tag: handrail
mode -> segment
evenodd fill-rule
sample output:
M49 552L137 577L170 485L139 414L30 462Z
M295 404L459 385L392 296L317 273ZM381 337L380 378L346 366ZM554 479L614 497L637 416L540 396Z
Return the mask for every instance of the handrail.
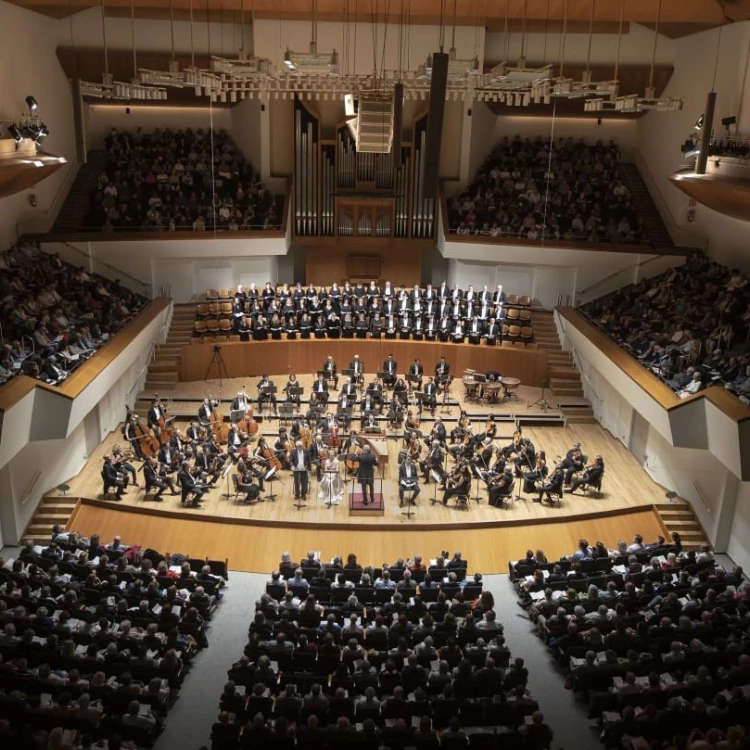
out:
M637 269L661 258L663 256L654 256L647 259L618 270L600 279L583 289L576 291L576 296L580 296L623 273Z
M128 391L127 396L126 403L133 404L131 397L136 388L139 388L140 379L155 359L155 343L151 342L149 354L143 366L136 377L132 388Z
M85 257L89 260L102 265L121 276L124 276L144 287L147 291L150 298L152 289L151 284L143 281L120 269L113 266L107 262L93 256L82 249L68 242L63 241L60 243L74 250Z
M708 504L702 491L697 482L693 480L692 484L697 494L704 506L709 515L713 515L712 511Z
M28 488L23 494L21 500L21 505L25 505L28 499L42 475L41 469L36 474L33 479Z

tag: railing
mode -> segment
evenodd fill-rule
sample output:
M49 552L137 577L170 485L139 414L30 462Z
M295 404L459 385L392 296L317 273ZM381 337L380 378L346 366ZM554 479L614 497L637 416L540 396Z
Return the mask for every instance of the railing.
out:
M152 288L150 283L145 282L118 268L86 252L82 249L68 242L63 241L62 244L78 253L94 263L102 265L120 276L123 276L140 285L144 288L146 295L151 299L152 293Z
M38 470L25 492L23 494L21 500L21 506L25 505L34 489L37 484L42 476L42 472Z
M600 279L583 289L576 291L576 296L579 297L587 293L591 290L596 288L606 282L624 273L631 272L657 260L661 259L661 256L655 256L618 270Z
M593 385L593 383L584 368L580 356L567 336L569 348L572 353L574 361L577 366L579 373L583 376L587 383L591 392L594 394L599 404L603 404L603 400L599 395Z
M155 344L152 341L150 348L149 354L145 361L145 363L139 372L135 379L133 387L127 393L126 403L132 406L134 403L132 397L137 389L140 390L141 386L141 378L147 370L152 362L155 360L156 348ZM163 325L162 330L165 329Z
M692 484L706 511L709 515L713 515L712 511L708 504L702 491L696 481L692 481Z
M131 233L168 234L175 232L194 232L198 235L202 232L211 232L228 233L254 231L262 232L269 231L277 232L282 230L284 223L272 224L273 225L240 224L237 229L232 229L228 226L207 223L201 228L196 228L192 225L181 225L157 227L110 227L105 230L100 227L82 227L75 230L76 234L82 233L93 234L122 234Z

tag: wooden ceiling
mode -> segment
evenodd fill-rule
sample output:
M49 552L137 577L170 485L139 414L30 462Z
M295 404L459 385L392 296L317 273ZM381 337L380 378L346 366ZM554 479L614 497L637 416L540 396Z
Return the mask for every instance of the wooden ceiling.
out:
M595 26L599 32L617 33L623 1L625 22L653 25L656 19L658 0L505 0L457 0L456 19L459 25L482 25L493 31L503 30L508 17L512 31L518 30L525 16L528 29L546 28L551 32L563 18L566 3L570 31L588 29L593 6ZM192 3L194 15L204 21L207 13L218 18L239 11L243 6L248 18L254 3L256 17L260 19L309 20L312 14L312 0L229 0L133 0L137 17L168 18L171 3L176 17L187 18ZM399 23L403 10L412 24L439 24L442 3L435 0L372 0L368 3L355 0L318 0L318 21L341 21L347 13L350 21L370 22L374 19ZM682 36L726 23L750 18L750 0L662 0L660 31L668 36ZM12 3L55 18L62 18L79 11L101 6L99 0L8 0ZM130 14L131 0L103 0L107 12L113 15ZM452 23L453 2L445 2L445 23Z

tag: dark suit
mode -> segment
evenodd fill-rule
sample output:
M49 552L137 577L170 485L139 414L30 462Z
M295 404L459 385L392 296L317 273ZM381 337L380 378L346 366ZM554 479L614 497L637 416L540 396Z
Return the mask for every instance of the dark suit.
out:
M403 506L404 494L405 490L413 492L413 501L419 495L421 490L419 485L418 476L418 469L415 464L409 465L405 461L399 468L399 490L400 506Z
M128 483L127 476L119 474L114 466L110 461L106 461L103 466L102 475L106 491L107 486L116 488L116 496L119 500Z
M181 469L178 474L178 480L182 489L181 504L185 504L190 493L194 495L192 502L193 507L199 507L199 503L206 490L203 486L198 484L196 480L188 470Z
M295 499L303 497L307 495L309 487L310 456L307 450L295 448L291 455L290 462L294 477L294 493ZM297 467L301 464L304 468L299 471Z
M377 456L373 453L369 451L363 451L358 458L357 478L361 486L363 499L363 503L374 502L374 469L377 464ZM368 489L369 491L369 501L368 498Z

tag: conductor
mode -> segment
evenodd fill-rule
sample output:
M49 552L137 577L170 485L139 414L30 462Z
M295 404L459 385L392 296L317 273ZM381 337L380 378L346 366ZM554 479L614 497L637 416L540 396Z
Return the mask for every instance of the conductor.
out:
M290 462L294 477L294 495L295 499L301 499L307 496L308 492L309 484L310 456L308 451L304 449L301 441L297 441L295 449L292 453Z
M377 464L377 456L371 452L369 445L364 445L361 452L358 457L358 461L357 478L361 486L363 500L363 504L366 505L370 502L374 502L374 469ZM369 501L368 498L368 490L369 492Z

